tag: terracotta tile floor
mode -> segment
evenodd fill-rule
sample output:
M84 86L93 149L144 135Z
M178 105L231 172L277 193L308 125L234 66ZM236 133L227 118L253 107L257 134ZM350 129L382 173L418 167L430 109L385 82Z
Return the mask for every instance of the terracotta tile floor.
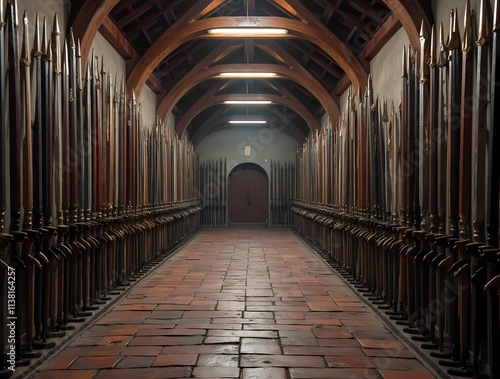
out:
M309 251L287 228L239 227L202 230L195 238L148 277L139 283L105 315L99 319L67 347L41 367L34 378L96 378L243 378L247 379L314 378L425 378L435 378L385 327L383 323L369 310L317 256Z

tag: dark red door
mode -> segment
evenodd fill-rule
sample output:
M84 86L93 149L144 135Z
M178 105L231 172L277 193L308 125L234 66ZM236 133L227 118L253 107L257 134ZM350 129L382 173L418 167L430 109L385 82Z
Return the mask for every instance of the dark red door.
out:
M229 175L228 198L228 217L230 222L264 222L268 220L268 178L266 172L259 166L254 164L246 163L236 167Z

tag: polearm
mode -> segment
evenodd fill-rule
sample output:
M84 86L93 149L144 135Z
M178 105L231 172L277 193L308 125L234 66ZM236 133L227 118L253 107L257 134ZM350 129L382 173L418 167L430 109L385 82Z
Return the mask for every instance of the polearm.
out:
M21 138L20 134L22 121L21 122L20 103L20 74L17 31L18 30L17 15L17 2L14 0L8 0L6 17L7 19L8 44L7 48L9 65L8 74L8 98L15 101L9 101L9 119L10 163L10 188L14 189L10 191L11 219L11 231L19 231L21 226L21 187Z
M41 115L42 141L42 175L41 179L42 183L42 209L44 228L48 229L53 228L52 211L52 206L54 198L53 175L53 101L54 90L52 50L49 38L45 19L44 19L42 35L42 51L43 53L41 65L41 103L42 111ZM46 294L45 302L50 304L48 310L45 304L42 320L42 338L46 338L48 331L47 318L47 311L50 316L50 329L51 333L55 332L55 326L57 318L57 312L59 307L58 300L59 289L58 286L58 261L64 252L62 249L50 249L51 255L51 263L46 271L44 271L44 288L51 288ZM49 232L46 236L50 239L51 234Z
M437 271L437 261L435 260L437 253L434 242L437 234L438 225L437 214L437 178L438 174L437 163L437 153L438 137L437 133L438 119L440 114L439 103L438 78L437 55L437 39L435 27L433 24L431 31L429 60L428 64L429 70L429 102L428 104L429 114L426 146L427 150L428 180L427 191L426 195L428 198L428 224L427 228L430 232L426 237L425 242L429 250L422 259L429 267L428 287L427 291L428 301L427 308L428 330L428 337L431 344L423 346L429 348L434 348L439 347L435 343L436 318L438 314L437 283L438 276Z
M17 13L17 3L13 0L8 0L6 16L7 22L7 32L8 36L7 41L8 61L9 65L8 72L8 98L12 100L9 103L9 138L10 160L10 170L9 174L10 186L11 221L10 225L11 233L14 238L14 248L12 252L11 265L16 268L16 282L20 282L24 280L23 270L25 272L26 267L21 256L22 247L26 240L26 233L20 231L21 223L22 192L21 181L21 164L22 160L21 153L21 135L22 123L20 109L21 98L20 79L20 59L18 51L18 43L17 34L18 30ZM16 352L16 357L21 359L21 328L24 318L20 311L20 305L23 302L25 294L21 292L20 286L16 286L16 316L20 318L16 325L16 334L15 338Z
M492 37L490 91L490 124L488 144L488 153L487 162L489 169L486 175L486 236L487 244L495 249L498 249L499 237L499 213L500 205L499 201L500 181L500 152L498 148L500 141L500 129L498 125L500 117L500 6L499 1L495 0ZM498 274L495 278L494 267L498 258L495 251L488 254L484 251L484 258L488 263L487 278L488 282L484 288L487 292L487 356L490 367L489 374L491 378L498 377L500 373L500 364L497 359L500 350L499 331L499 301L498 288L500 284Z
M419 91L419 168L419 187L420 223L419 227L423 230L428 230L427 216L429 196L428 188L429 180L429 160L428 156L429 152L429 107L428 103L429 95L429 68L428 64L430 59L428 37L422 20L420 35L420 77L419 82L420 86Z
M429 72L428 68L429 58L429 46L427 33L422 22L420 33L419 73L417 75L419 83L418 88L418 134L416 137L416 149L418 158L416 170L416 191L415 196L418 201L415 211L415 220L414 224L419 230L414 232L414 236L418 239L419 250L414 259L415 271L415 286L417 322L424 334L428 334L426 308L428 304L428 264L423 259L428 253L427 233L428 225L427 219L428 197L428 181L429 177L428 156L428 136L429 128L428 111L429 89Z
M486 199L487 244L493 247L498 247L499 241L499 210L500 206L499 202L498 193L500 189L500 179L498 162L500 162L500 152L497 147L500 140L500 132L498 124L500 117L500 111L497 109L500 104L500 67L500 4L495 0L492 42L492 55L490 99L490 107L491 111L490 118L490 127L488 145L488 156L487 161L491 168L487 174Z
M448 241L448 247L452 247L454 242L458 236L459 185L460 139L461 83L462 62L460 49L461 45L458 30L458 22L456 12L451 11L450 16L450 34L448 43L449 57L449 79L448 88L449 92L448 111L448 138L447 142L448 146L447 173L447 205L449 224L448 231L451 238ZM456 317L458 310L458 301L455 299L449 302L447 310L448 324L449 326L450 346L452 350L452 357L454 360L458 359L459 349L458 323ZM456 261L455 253L450 249L448 249L447 259L440 263L441 267L447 267ZM450 286L452 290L456 288L456 280L451 280Z
M487 18L485 1L481 0L479 11L478 34L476 42L476 74L473 101L473 114L471 144L480 148L472 149L472 160L471 169L474 174L471 178L471 214L473 230L472 235L473 244L467 245L468 253L472 256L471 269L471 302L470 306L471 312L470 316L472 357L473 368L475 372L479 372L479 357L481 341L487 340L486 333L487 318L483 310L486 309L486 297L482 287L486 284L485 270L480 256L479 247L484 244L485 238L484 216L485 212L486 153L482 147L486 145L486 139L488 83L487 79L488 75Z
M0 268L1 272L0 279L0 288L3 294L7 292L6 284L6 278L3 273L8 271L10 267L3 260L5 250L12 241L12 235L4 233L5 229L5 216L7 200L7 194L6 190L8 181L7 176L8 167L7 166L7 125L5 116L6 112L6 103L5 53L5 45L4 47L5 38L4 5L3 0L0 0L0 115L2 115L0 118ZM0 348L3 353L6 342L7 335L4 328L0 328ZM0 312L2 325L7 325L6 312ZM3 369L3 362L0 368Z
M25 10L23 17L23 36L21 56L21 66L23 90L23 94L22 98L24 122L23 157L22 173L23 179L23 201L24 213L23 226L24 230L28 235L23 252L23 259L26 266L26 297L24 298L26 310L25 318L26 326L26 339L28 351L32 350L33 346L34 328L34 308L35 298L34 294L35 264L38 269L42 269L41 263L32 255L33 245L38 237L38 232L32 229L33 225L32 213L33 205L33 147L32 124L31 95L30 49L29 42L28 17Z
M459 200L458 207L460 230L460 239L453 248L458 252L458 260L450 269L458 281L458 294L460 357L460 367L457 373L470 372L466 365L469 352L469 325L470 257L465 254L466 246L469 242L469 220L471 192L471 145L472 113L468 105L468 101L473 95L473 57L470 53L472 48L470 1L467 0L465 10L464 33L462 48L462 70L460 122L460 150L459 173ZM482 148L475 145L475 150ZM449 370L450 375L456 370Z

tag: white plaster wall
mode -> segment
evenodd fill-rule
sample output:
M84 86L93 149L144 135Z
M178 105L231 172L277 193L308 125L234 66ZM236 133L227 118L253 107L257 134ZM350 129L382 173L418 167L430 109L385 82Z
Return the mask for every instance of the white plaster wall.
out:
M401 28L387 43L374 58L370 61L370 68L374 100L378 97L380 102L385 98L389 107L392 101L397 108L401 99L402 54L403 48L409 46L409 40L403 28Z
M278 161L290 161L294 163L296 158L297 143L295 139L287 133L276 129L265 128L243 127L230 128L226 127L212 132L201 139L198 145L200 163L201 162L226 156L228 173L236 166L242 163L251 162L259 165L266 170L268 176L270 172L270 164L271 160ZM249 158L244 156L244 145L252 145L252 154Z
M149 87L145 85L142 90L138 101L141 105L142 111L142 118L144 127L148 127L149 128L155 125L156 121L156 95Z
M118 88L120 88L121 82L122 80L126 80L126 66L125 61L107 41L98 31L93 41L89 53L89 60L93 53L98 58L99 64L99 68L101 69L103 63L105 71L109 75L111 75L113 83L118 82Z
M43 19L46 19L48 29L51 33L55 14L57 13L61 32L63 37L66 36L67 30L67 20L71 7L71 0L46 0L42 1L32 0L18 0L18 14L20 26L25 9L27 14L29 23L31 37L30 42L32 45L36 14L38 14L40 22L43 23ZM6 1L4 1L5 6Z

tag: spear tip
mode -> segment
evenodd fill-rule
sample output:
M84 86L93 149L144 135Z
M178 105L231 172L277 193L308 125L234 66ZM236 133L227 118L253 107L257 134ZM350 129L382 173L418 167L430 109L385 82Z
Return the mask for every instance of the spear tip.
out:
M70 48L75 49L76 47L74 36L73 29L74 28L70 27L69 31L68 40L69 38L68 44Z
M23 37L21 54L21 58L23 63L28 66L30 62L29 61L29 32L28 25L29 23L26 10L25 10L23 14Z
M64 39L63 48L62 58L63 68L63 72L65 72L69 77L69 73L68 54L68 43L67 39Z
M467 55L472 48L471 22L470 5L470 0L466 0L466 4L464 14L464 34L462 46L462 51Z
M430 53L429 66L432 67L436 67L437 63L436 50L436 38L435 25L432 25L431 29L430 48Z
M407 62L406 51L406 47L403 47L402 58L402 77L404 77L406 78L408 74L407 71Z
M53 60L52 53L51 43L50 39L47 43L47 46L45 56L45 60L47 61L51 61Z
M57 11L54 16L53 27L53 32L54 34L59 35L61 34L59 24L58 16Z
M80 39L77 39L76 50L76 56L77 58L81 58L81 44Z
M451 10L450 15L450 35L448 44L448 48L449 50L458 49L460 48L460 39L458 23L458 14L457 10L453 11L454 10Z
M447 61L447 57L448 51L444 36L444 25L442 21L440 24L440 51L439 55L438 64L441 67L445 65Z
M33 48L33 53L35 57L37 57L41 56L42 52L41 51L40 36L39 17L38 13L36 13L35 20L35 32Z
M18 7L17 0L8 0L8 5L14 6L13 7L13 13L15 26L17 29L18 25Z
M420 40L424 39L424 41L428 37L424 22L423 18L422 20L420 30L420 35L419 33Z
M476 45L480 46L484 46L487 40L486 21L486 14L485 1L481 0L480 4L479 15L478 36L478 38L476 42Z
M3 0L0 0L0 27L3 27L5 23L4 22L4 5Z

